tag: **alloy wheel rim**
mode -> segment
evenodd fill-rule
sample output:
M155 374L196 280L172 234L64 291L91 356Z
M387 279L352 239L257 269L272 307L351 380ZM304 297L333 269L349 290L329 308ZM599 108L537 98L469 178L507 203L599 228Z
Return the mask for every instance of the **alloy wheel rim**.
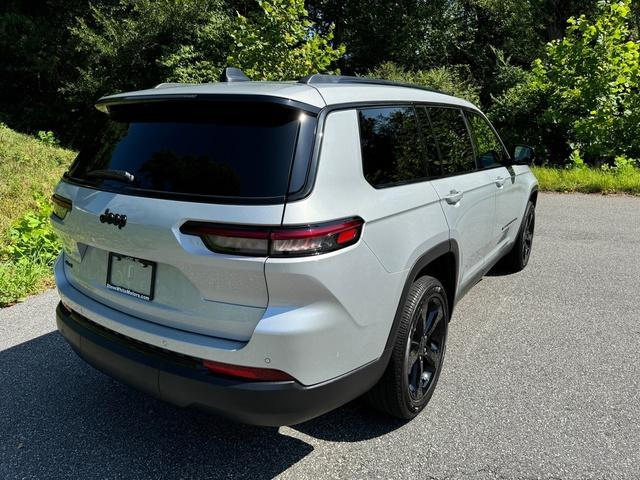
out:
M409 395L413 403L419 403L429 391L434 382L442 360L444 350L445 320L444 304L439 296L433 295L422 302L414 318L407 345L406 360Z

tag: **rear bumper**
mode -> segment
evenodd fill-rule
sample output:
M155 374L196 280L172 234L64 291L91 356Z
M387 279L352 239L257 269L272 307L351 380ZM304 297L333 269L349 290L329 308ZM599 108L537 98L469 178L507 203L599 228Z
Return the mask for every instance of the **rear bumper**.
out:
M337 378L312 386L304 386L295 381L279 382L247 382L214 375L204 368L199 360L145 344L102 327L59 304L56 311L57 324L60 332L80 357L99 370L131 386L163 400L181 407L192 406L242 422L258 425L275 426L296 424L315 417L340 406L362 394L374 385L383 373L385 366L383 361L376 361Z

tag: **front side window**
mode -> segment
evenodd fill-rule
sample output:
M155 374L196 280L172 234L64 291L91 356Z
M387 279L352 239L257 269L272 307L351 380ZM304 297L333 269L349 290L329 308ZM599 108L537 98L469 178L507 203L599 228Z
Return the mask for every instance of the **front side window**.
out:
M476 167L471 139L461 110L453 108L437 107L428 107L427 109L440 152L443 174L447 175L462 174L474 171Z
M494 131L486 120L480 115L473 113L467 113L467 117L473 133L476 144L478 167L482 169L498 167L505 164L506 156L504 149L500 141Z
M418 181L427 177L425 165L421 156L415 115L412 107L378 107L358 109L363 170L366 180L375 187L382 187Z

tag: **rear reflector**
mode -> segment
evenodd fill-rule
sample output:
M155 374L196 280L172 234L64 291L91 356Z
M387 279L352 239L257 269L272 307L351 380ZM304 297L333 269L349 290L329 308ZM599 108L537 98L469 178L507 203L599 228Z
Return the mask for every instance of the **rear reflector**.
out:
M69 200L56 194L54 194L51 199L53 206L53 214L60 219L64 219L72 207L72 202Z
M214 373L253 381L291 381L295 379L282 371L271 369L240 366L207 360L203 360L203 365L209 370Z
M322 224L291 227L233 227L197 222L186 222L180 229L182 233L199 236L210 250L221 253L256 256L289 257L314 255L334 251L354 244L359 240L364 222L359 218L351 218Z

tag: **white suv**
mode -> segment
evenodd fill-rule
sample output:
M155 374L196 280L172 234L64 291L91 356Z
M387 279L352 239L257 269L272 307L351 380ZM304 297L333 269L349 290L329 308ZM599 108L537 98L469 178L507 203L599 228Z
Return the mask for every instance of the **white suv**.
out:
M56 312L59 331L84 360L119 380L179 406L195 406L248 423L267 425L293 424L312 418L366 393L373 405L406 420L418 414L430 399L443 365L449 321L455 304L500 258L514 272L526 266L532 246L537 183L529 168L534 150L520 145L512 158L485 116L470 102L418 87L353 77L313 75L294 82L252 82L236 69L226 69L221 83L196 85L163 84L153 89L104 97L96 103L101 115L99 132L81 152L55 190L52 222L65 247L54 269L61 302Z

